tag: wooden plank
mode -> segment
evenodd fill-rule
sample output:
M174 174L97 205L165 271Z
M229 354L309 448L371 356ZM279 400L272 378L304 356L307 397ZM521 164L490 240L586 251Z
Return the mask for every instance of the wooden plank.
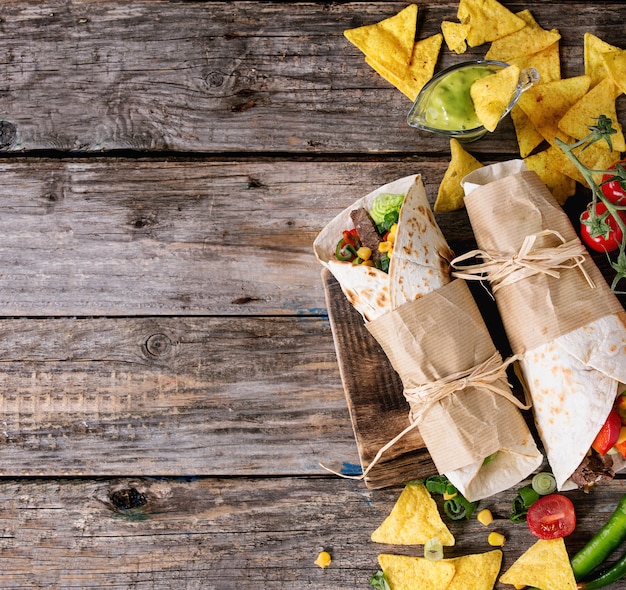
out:
M83 475L279 475L327 473L319 466L320 461L335 469L358 460L327 318L267 318L252 318L20 319L5 319L0 324L0 475L32 476Z
M363 162L233 161L223 162L85 161L1 162L0 201L4 206L0 222L0 308L4 316L54 316L302 314L320 313L325 304L319 265L313 256L312 243L318 232L338 211L377 186L397 177L423 171L432 200L447 164L410 160L395 162ZM453 234L469 236L465 215L448 216L446 226Z
M345 29L376 22L399 11L406 3L390 2L359 3L173 2L165 0L137 0L132 3L52 0L43 3L20 0L0 4L0 72L5 83L2 90L3 114L0 123L0 148L10 151L47 150L95 152L118 149L157 152L240 153L243 149L252 153L442 153L448 150L448 141L417 132L404 122L411 102L367 66L360 51L347 42L342 33ZM582 75L583 31L592 31L610 44L622 46L624 28L615 15L622 12L623 2L594 3L566 2L568 18L564 20L562 4L536 1L523 3L503 2L513 10L530 9L543 27L560 29L564 76ZM421 4L418 31L419 39L439 32L442 19L456 20L457 1ZM489 141L476 144L478 152L513 153L516 148L512 124L508 119ZM461 57L443 48L438 69L462 60L484 57L488 46L473 48Z
M370 541L371 533L388 514L399 494L399 489L367 490L362 485L335 478L285 478L270 479L244 478L175 480L147 478L100 480L3 480L0 484L2 531L0 538L0 561L3 588L126 588L228 590L256 587L278 590L311 587L321 590L369 587L369 577L378 570L377 555L382 552L421 556L422 547L380 545ZM446 557L491 550L486 541L490 529L505 533L502 572L536 540L523 524L515 525L508 520L514 489L487 500L481 505L490 507L497 520L487 529L475 520L448 523L457 541L454 547L446 549ZM568 551L573 555L609 516L624 490L624 479L595 487L590 494L569 493L577 509L578 524L575 534L565 540ZM324 571L312 563L321 549L329 550L334 561ZM498 582L496 590L511 588Z

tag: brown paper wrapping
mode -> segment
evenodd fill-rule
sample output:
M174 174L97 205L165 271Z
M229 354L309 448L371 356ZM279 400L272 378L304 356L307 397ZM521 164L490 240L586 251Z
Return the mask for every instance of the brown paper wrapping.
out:
M402 381L405 390L442 379L457 372L465 371L479 365L497 353L492 340L469 289L464 281L456 280L423 297L402 306L365 325L380 344ZM459 469L481 460L503 448L511 448L530 438L529 430L520 412L511 400L488 389L469 386L434 403L426 412L417 426L439 472L444 473ZM511 394L504 372L494 385Z
M518 355L605 316L624 311L592 259L588 255L581 265L591 280L591 285L580 268L560 270L558 280L545 274L537 274L500 288L495 299L513 351ZM548 230L559 233L566 241L578 239L570 220L534 171L524 171L494 181L475 189L464 198L478 246L482 250L512 257L517 254L526 237ZM538 240L537 245L547 247L560 244L553 234Z

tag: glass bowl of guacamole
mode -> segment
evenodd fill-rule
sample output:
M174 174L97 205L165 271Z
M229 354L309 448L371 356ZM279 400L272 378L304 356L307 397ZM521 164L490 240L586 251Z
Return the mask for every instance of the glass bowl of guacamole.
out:
M470 94L470 86L477 80L507 67L508 63L492 60L477 60L459 63L444 70L435 76L426 84L418 95L407 117L408 124L412 127L464 141L473 141L483 136L487 131L478 120ZM536 71L531 69L522 72L516 93L503 116L509 113L524 90L538 80Z

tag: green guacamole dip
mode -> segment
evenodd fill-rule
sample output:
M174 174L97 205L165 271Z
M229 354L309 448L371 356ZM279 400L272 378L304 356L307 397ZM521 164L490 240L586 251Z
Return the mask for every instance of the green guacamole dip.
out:
M486 65L477 65L456 70L444 76L430 89L424 110L424 120L432 128L452 131L472 129L482 126L477 117L470 94L470 88L474 81L494 73L494 69Z

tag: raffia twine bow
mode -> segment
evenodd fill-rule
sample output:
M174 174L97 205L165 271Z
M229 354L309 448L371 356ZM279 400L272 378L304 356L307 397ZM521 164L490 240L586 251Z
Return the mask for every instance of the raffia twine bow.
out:
M325 467L322 463L320 466L334 474L347 479L363 480L373 467L379 462L385 452L421 423L427 413L433 406L453 393L472 387L486 389L505 398L521 409L528 409L532 406L522 404L511 392L509 382L505 378L502 384L496 383L504 377L507 367L520 358L520 354L509 357L506 361L502 361L500 354L496 351L491 357L470 369L452 374L437 380L404 390L404 395L411 407L409 415L410 425L380 448L376 455L361 475L353 476L342 474Z
M457 269L452 276L466 280L488 280L494 293L503 286L511 284L528 277L541 273L556 278L560 278L560 271L566 269L579 268L591 288L595 288L595 284L583 266L586 254L586 250L579 240L574 239L567 242L559 232L550 229L526 236L517 254L511 257L496 255L484 250L476 249L453 259L451 263L452 268ZM555 236L562 242L558 246L546 247L535 247L536 240L551 235ZM484 262L463 267L460 263L475 257L481 258Z

